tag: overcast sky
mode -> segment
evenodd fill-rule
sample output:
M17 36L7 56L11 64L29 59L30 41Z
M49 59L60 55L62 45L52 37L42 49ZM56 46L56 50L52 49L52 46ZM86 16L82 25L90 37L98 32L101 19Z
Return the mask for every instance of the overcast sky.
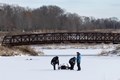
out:
M116 17L120 19L120 0L0 0L0 4L1 3L13 4L25 7L33 8L37 8L40 7L44 5L54 5L58 6L63 9L64 9L68 12L80 14L78 15L83 16L92 16L98 18L105 18L112 17Z

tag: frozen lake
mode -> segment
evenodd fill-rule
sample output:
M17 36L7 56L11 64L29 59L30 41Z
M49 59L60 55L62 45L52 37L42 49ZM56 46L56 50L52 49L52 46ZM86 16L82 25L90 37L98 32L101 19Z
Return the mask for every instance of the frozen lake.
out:
M110 51L114 49L38 49L44 53L44 55L76 55L76 52L79 52L83 55L91 55L89 56L94 55L98 55L103 51Z
M20 56L15 57L0 57L0 80L120 80L120 69L119 71L120 65L120 58L118 57L109 57L91 56L82 56L81 66L82 70L80 71L76 71L77 69L76 64L73 71L69 70L55 70L54 72L52 65L51 67L50 60L51 60L53 56L43 56L37 57L27 56L29 57L22 56ZM67 63L68 63L68 60L73 56L61 56L59 57L60 61L60 64ZM31 59L33 60L28 60Z
M36 46L31 46L35 51L40 52L40 51L44 53L44 55L76 55L76 52L79 52L83 55L97 55L101 53L102 52L111 51L115 49L117 45L118 46L119 45L108 44L110 45L103 44L99 45L101 44L97 45L87 45L89 44L85 45L81 44L82 45L77 44L75 45L50 45Z

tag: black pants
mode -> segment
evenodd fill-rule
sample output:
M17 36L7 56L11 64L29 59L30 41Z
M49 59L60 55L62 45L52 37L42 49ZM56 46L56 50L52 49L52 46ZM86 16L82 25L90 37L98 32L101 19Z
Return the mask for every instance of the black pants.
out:
M53 69L56 70L56 64L53 64Z
M74 65L76 64L70 63L70 70L73 70L74 69Z
M80 63L77 63L78 70L82 70L81 69Z

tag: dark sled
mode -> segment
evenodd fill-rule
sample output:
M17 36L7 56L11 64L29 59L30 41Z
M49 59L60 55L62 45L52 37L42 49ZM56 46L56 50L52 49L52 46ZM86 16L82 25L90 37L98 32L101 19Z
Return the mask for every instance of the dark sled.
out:
M67 65L63 64L64 65L61 65L57 68L60 70L69 70L70 69L68 63Z

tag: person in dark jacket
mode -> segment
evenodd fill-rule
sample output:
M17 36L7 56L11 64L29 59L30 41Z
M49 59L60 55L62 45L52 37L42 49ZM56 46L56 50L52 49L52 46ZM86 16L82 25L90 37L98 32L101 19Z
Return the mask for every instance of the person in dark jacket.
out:
M81 55L78 51L77 53L77 64L78 70L76 71L80 71L81 69L80 62L81 64Z
M73 70L74 68L75 63L76 59L77 58L73 57L69 60L70 68L70 70Z
M51 60L51 65L53 65L53 69L56 70L56 65L57 63L59 67L59 58L60 57L56 56L52 58L54 59Z

